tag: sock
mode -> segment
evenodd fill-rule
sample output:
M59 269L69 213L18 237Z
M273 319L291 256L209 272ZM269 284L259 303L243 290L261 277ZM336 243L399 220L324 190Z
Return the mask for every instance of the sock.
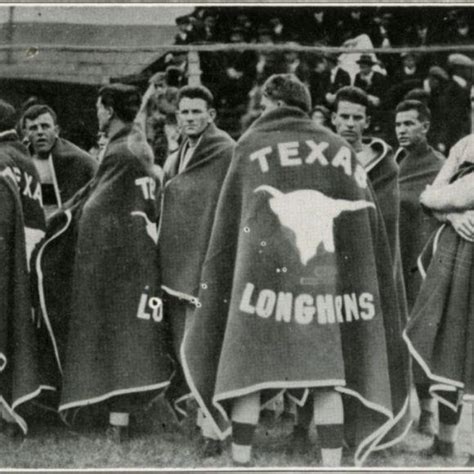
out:
M458 425L456 424L447 424L439 422L439 430L438 439L441 441L452 443L454 444L457 438L457 431Z
M460 419L462 411L462 403L459 398L459 392L442 392L444 397L451 403L457 407L457 411L454 411L449 407L441 403L439 405L438 409L440 425L442 424L447 425L457 425Z
M260 393L258 392L234 399L231 416L232 420L232 457L234 461L241 464L245 464L249 462L251 457L251 449L254 435L259 416L260 406Z
M323 467L340 467L342 460L343 432L343 407L341 394L332 389L317 389L314 394L314 417L318 435L320 439L321 446L322 462Z
M430 412L430 413L434 414L435 410L436 401L432 398L427 398L425 399L420 399L419 401L421 410L424 411Z
M129 425L129 413L117 412L110 412L109 415L109 423L112 425L116 426L125 427Z

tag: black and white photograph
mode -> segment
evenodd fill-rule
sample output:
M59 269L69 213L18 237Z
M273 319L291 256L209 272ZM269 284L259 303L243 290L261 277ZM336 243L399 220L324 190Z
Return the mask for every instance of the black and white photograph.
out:
M0 3L0 470L235 470L240 471L409 470L474 471L474 7L468 4L270 3Z

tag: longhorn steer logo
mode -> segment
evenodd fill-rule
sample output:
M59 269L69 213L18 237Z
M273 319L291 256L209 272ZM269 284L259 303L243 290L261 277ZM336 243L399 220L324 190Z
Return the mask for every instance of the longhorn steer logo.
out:
M268 185L260 185L253 192L266 191L272 196L269 200L270 209L278 216L281 225L291 230L295 235L296 244L302 264L306 265L308 261L317 255L318 246L322 243L327 252L335 252L333 228L333 220L345 211L353 211L376 206L371 202L362 200L352 201L330 198L318 191L312 190L297 190L286 194Z

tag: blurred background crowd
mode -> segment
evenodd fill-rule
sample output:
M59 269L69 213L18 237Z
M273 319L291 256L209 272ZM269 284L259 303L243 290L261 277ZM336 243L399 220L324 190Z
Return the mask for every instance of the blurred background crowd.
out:
M340 87L351 84L363 88L369 95L371 110L370 135L381 137L394 146L393 123L393 109L406 96L424 101L432 111L430 143L444 154L459 139L471 131L471 109L472 61L474 50L457 52L455 48L448 51L389 53L393 47L424 47L446 45L453 47L473 44L473 21L468 8L379 8L303 7L299 8L213 7L196 7L192 13L176 19L177 32L174 41L176 45L224 43L299 46L341 46L361 49L382 48L388 51L375 54L339 54L292 50L264 52L241 49L200 53L201 82L215 94L219 126L237 138L260 114L261 85L271 74L293 72L310 87L315 118L330 127L330 116L336 92ZM161 66L163 74L154 79L161 83L150 119L149 135L159 161L176 148L178 135L174 115L177 88L187 83L187 53L170 53L164 56Z

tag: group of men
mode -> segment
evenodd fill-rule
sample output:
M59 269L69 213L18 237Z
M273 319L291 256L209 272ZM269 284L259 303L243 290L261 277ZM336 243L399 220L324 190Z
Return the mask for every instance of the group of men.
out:
M332 121L336 134L310 120L311 100L307 87L291 74L272 75L263 86L262 115L235 144L228 134L216 127L212 93L203 86L180 88L177 116L183 138L178 151L167 158L161 180L157 174L152 151L145 139L140 112L146 109L135 87L116 84L102 87L96 105L100 131L108 137L100 165L58 135L56 115L48 106L35 106L25 112L18 126L32 152L31 156L15 132L15 110L0 102L0 156L1 282L0 397L5 431L28 430L22 410L33 399L65 415L88 406L104 407L109 417L108 435L119 442L129 437L130 413L164 393L178 413L186 409L185 401L191 395L199 405L198 421L204 438L203 456L217 456L222 450L222 441L232 433L232 455L235 465L250 465L253 435L262 409L283 391L298 405L293 443L307 442L311 420L316 424L324 467L340 466L344 443L353 449L355 463L360 466L371 453L399 442L410 428L411 351L418 362L417 390L422 410L418 429L433 437L433 385L438 376L429 349L419 347L424 314L407 324L408 309L422 307L417 296L423 283L416 269L417 259L441 219L463 238L469 233L467 203L440 203L435 192L426 195L424 205L437 213L425 214L419 201L422 192L433 180L446 161L426 143L431 112L419 101L405 101L397 106L395 128L401 149L395 154L383 140L363 137L369 125L370 100L364 90L348 86L337 91ZM455 363L447 368L456 372L441 390L448 401L440 406L440 428L429 454L452 456L463 391L472 398L472 354L462 371ZM441 184L449 186L457 168ZM473 341L466 335L466 351Z

